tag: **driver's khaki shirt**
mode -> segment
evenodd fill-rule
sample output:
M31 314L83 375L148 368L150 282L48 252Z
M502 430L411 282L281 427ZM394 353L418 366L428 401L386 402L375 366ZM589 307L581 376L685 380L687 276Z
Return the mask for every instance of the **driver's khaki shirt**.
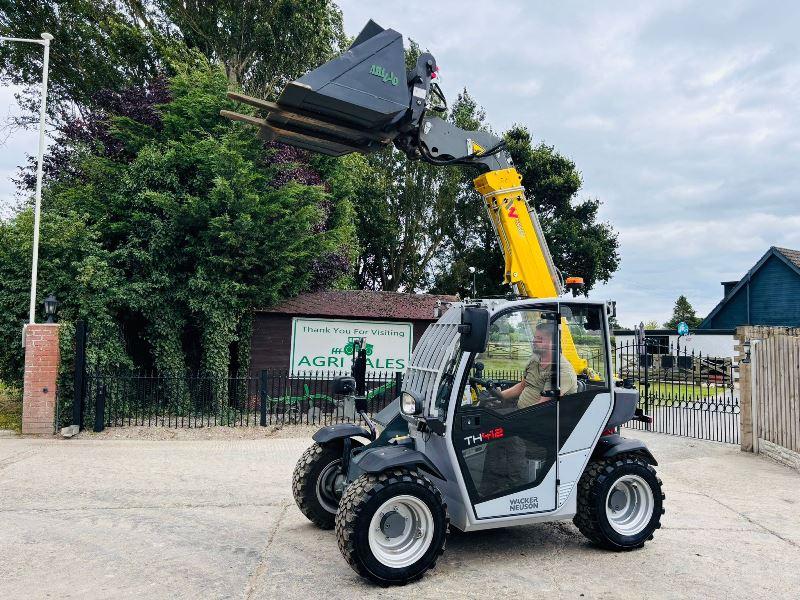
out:
M553 372L552 365L543 366L539 361L539 356L534 354L526 367L524 379L525 385L523 391L518 400L518 408L521 409L539 403L543 392L553 389ZM574 369L571 364L562 354L560 358L560 374L561 396L577 392L577 377Z

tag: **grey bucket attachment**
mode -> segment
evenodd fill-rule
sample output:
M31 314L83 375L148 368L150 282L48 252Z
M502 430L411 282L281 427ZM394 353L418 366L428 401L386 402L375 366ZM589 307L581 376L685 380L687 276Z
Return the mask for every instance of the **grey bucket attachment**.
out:
M371 20L346 52L287 85L275 103L232 93L228 97L267 111L264 119L223 111L224 116L259 126L264 139L274 140L317 152L337 156L353 152L370 152L382 149L397 135L398 124L409 111L411 100L405 65L405 56L401 34L391 29L383 29Z

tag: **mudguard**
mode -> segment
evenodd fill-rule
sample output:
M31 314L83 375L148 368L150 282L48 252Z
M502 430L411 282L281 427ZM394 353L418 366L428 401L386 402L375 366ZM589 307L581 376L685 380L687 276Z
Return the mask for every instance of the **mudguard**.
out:
M625 438L619 435L615 434L601 437L596 446L592 454L592 459L610 458L623 453L636 453L641 455L651 465L658 466L657 462L645 444L639 440Z
M439 479L446 480L438 469L425 455L418 451L402 445L387 445L385 446L369 447L354 455L351 462L351 467L355 467L359 472L370 473L379 473L394 467L416 467L430 474Z
M370 438L372 433L367 429L358 425L350 423L343 423L325 427L317 431L312 437L313 441L322 444L335 440L358 436Z

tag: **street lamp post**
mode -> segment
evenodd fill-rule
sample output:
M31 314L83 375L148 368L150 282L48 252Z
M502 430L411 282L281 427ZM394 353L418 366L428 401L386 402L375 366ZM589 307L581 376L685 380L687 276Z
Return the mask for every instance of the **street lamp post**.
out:
M470 265L469 270L469 271L472 275L472 297L475 298L477 294L476 289L476 268Z
M36 299L38 268L38 255L43 169L43 157L45 145L45 125L49 62L49 51L50 41L54 38L51 34L46 32L41 34L41 39L32 39L5 37L0 37L0 41L31 43L39 44L44 47L43 70L41 89L42 96L40 110L39 135L35 197L34 224L34 233L32 257L32 267L31 288L29 312L29 324L35 323Z

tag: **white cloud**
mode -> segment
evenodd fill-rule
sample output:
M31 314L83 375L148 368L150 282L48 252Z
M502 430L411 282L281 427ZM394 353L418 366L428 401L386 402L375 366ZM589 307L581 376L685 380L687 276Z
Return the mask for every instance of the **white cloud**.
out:
M487 118L498 131L518 122L574 160L584 176L584 195L602 199L601 215L620 231L621 267L610 283L597 289L597 296L617 297L621 323L668 319L677 296L685 293L701 315L707 313L721 298L720 281L741 277L771 245L800 248L800 173L796 167L800 143L800 52L796 30L800 9L796 3L771 4L768 11L756 0L721 3L682 2L542 3L508 0L499 11L495 5L474 1L408 2L400 12L395 3L340 1L348 33L356 33L369 17L410 37L433 52L446 74L446 93L452 95L465 85L487 111Z

